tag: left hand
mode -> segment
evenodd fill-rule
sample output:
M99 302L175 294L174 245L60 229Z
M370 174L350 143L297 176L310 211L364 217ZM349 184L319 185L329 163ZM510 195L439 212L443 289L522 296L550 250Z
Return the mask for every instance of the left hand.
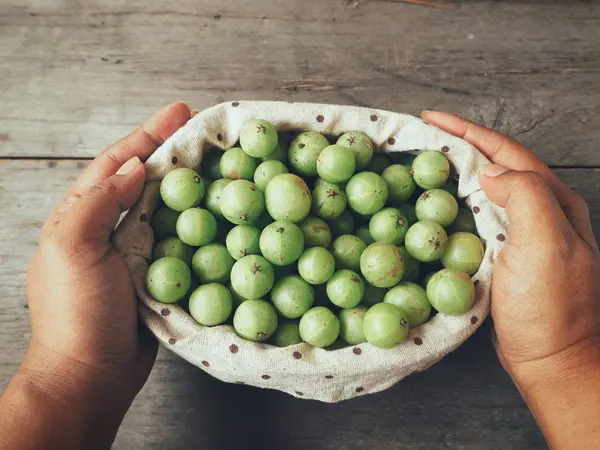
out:
M111 146L90 164L72 186L63 200L44 225L39 246L29 268L27 279L27 295L30 307L32 333L29 351L23 366L54 385L53 389L70 389L83 383L92 391L120 399L125 411L148 377L156 356L157 342L139 321L134 287L125 263L109 240L121 214L135 203L144 188L145 174L143 163L162 143L190 119L191 111L184 103L177 103L166 107L129 135Z

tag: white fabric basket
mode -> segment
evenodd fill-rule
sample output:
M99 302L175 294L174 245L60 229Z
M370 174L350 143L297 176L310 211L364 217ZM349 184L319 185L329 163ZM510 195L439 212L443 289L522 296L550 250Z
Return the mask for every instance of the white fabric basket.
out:
M140 200L125 217L113 237L114 245L123 256L132 275L140 302L141 317L162 344L183 358L220 380L279 390L300 398L334 402L384 390L410 374L427 368L455 349L474 333L489 312L491 280L494 263L499 256L506 242L508 222L504 210L491 203L479 188L477 172L488 161L473 146L434 127L413 116L360 107L279 102L241 101L217 105L199 113L162 145L146 162L147 184ZM236 144L242 124L251 117L269 120L279 131L314 130L329 135L339 135L347 131L361 131L370 137L380 152L398 152L416 150L443 150L460 175L458 193L475 214L478 231L486 246L484 260L475 276L477 296L475 304L467 314L455 317L438 314L427 323L412 330L404 343L391 350L378 349L367 343L335 350L313 348L304 343L284 348L249 342L238 337L231 326L205 327L198 324L179 306L162 304L153 300L146 291L144 282L154 241L153 232L149 223L158 202L160 180L174 167L187 167L199 171L204 150L215 146L226 150Z

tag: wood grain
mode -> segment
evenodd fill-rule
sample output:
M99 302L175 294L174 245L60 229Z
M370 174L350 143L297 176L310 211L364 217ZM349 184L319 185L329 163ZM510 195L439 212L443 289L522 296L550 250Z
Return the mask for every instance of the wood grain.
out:
M545 449L543 438L513 385L498 363L488 338L488 331L485 326L464 346L427 371L412 376L388 391L335 405L298 400L280 393L221 383L181 360L166 350L162 350L150 380L129 411L115 444L115 449L187 449L192 448L225 449L285 448L292 449L361 449L365 448L430 450L435 449ZM24 285L26 268L36 246L40 229L46 217L84 166L82 161L0 160L0 256L3 262L0 269L0 390L4 387L18 366L26 347L29 331ZM600 169L565 169L556 171L565 181L588 199L595 232L600 236Z
M550 165L600 166L600 153L596 151L600 136L600 10L599 2L475 1L438 2L453 6L449 10L387 1L307 0L303 1L217 2L212 0L67 2L56 0L25 0L16 5L0 1L0 59L0 157L60 157L93 156L163 105L181 99L200 109L222 101L234 99L269 99L365 105L415 114L424 108L451 110L516 136L537 151Z

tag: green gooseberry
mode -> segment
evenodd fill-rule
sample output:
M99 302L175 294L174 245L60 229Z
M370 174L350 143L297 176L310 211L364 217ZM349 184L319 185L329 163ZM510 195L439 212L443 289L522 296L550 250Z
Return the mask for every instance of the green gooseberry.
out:
M192 259L192 269L202 284L211 282L224 283L228 281L234 262L234 260L229 253L224 245L216 243L212 243L199 248L194 255Z
M468 274L452 269L446 268L434 274L428 282L426 290L428 298L431 304L438 312L450 315L460 315L465 313L473 306L475 299L475 289L473 281Z
M228 289L221 284L215 283L208 283L200 286L190 295L189 306L190 315L200 324L206 326L213 326L221 324L227 321L231 314L233 309L233 303L232 296Z
M441 189L433 189L424 192L417 200L415 207L416 214L419 221L423 221L427 220L437 222L445 228L452 224L458 213L458 205L456 199L446 191Z
M203 176L209 179L214 181L222 178L220 170L220 161L223 154L222 150L218 148L213 148L205 152L202 159L201 164L201 172Z
M179 238L174 237L170 237L156 243L153 252L153 260L157 260L166 257L173 257L182 260L189 266L191 265L192 258L195 251L194 248L182 242Z
M399 206L398 207L398 208L403 214L406 218L408 222L409 227L411 226L418 221L416 214L415 206L411 204L407 203L406 203Z
M286 220L296 223L304 219L309 213L311 206L311 194L309 189L305 182L298 176L291 174L282 174L276 176L269 181L265 190L265 198L267 210L270 216L277 220Z
M250 156L239 147L234 147L227 150L223 153L219 164L220 172L223 178L235 180L243 179L247 180L251 180L257 167L257 160Z
M417 156L413 162L411 172L417 185L424 189L432 189L437 188L445 184L449 177L450 171L450 164L444 154L438 151L424 151Z
M366 166L365 170L373 173L380 174L391 164L389 159L384 153L380 153L374 152L371 160L367 166Z
M164 206L156 210L153 215L151 225L154 231L156 240L162 239L168 237L173 237L177 235L176 230L176 223L180 213Z
M362 303L367 306L371 306L378 303L383 302L385 296L388 291L388 288L382 288L376 287L365 281L365 294Z
M217 217L223 217L220 206L220 198L223 190L232 180L226 178L222 178L214 181L207 190L205 200L205 206L211 213Z
M290 141L286 141L279 136L277 145L273 151L269 155L259 158L262 161L267 161L274 160L279 161L285 164L288 162L288 142Z
M480 239L472 233L460 232L449 235L448 242L448 247L441 260L444 267L467 273L469 275L474 274L479 268L484 256L484 248Z
M271 341L275 346L280 347L285 347L298 344L302 342L299 329L299 321L285 320L280 320L277 328L275 332L272 337Z
M419 280L421 263L410 255L410 254L404 246L399 246L398 248L403 259L404 260L405 270L402 280L407 281L417 282Z
M279 313L284 317L291 319L299 318L312 307L315 299L313 287L298 275L290 275L282 278L276 282L271 291L271 301Z
M261 190L257 187L255 183L245 180L235 180L225 186L221 194L219 204L221 211L226 219L235 224L250 224L257 220L265 208L265 199Z
M304 236L305 247L322 247L327 248L330 246L332 238L332 234L330 229L326 222L318 217L308 216L298 224Z
M369 232L375 241L387 242L396 245L403 244L408 227L408 221L399 209L388 207L379 211L372 216L369 222Z
M452 233L461 232L465 232L472 233L477 235L477 229L473 213L469 208L460 207L456 219L448 229L448 232Z
M275 333L278 323L278 317L276 312L272 305L263 299L255 299L245 301L239 305L234 314L233 323L234 328L237 334L244 339L256 342L262 342L267 340Z
M259 242L260 250L263 256L270 262L278 266L285 266L291 264L299 258L304 249L304 236L300 228L294 223L287 221L275 221L263 229Z
M356 232L357 237L358 237L367 245L369 245L375 242L373 238L370 233L369 228L367 225L363 225L358 228Z
M371 215L382 209L386 202L388 197L388 188L386 183L382 177L373 172L360 172L352 177L348 182L346 188L347 201L351 209L360 214L365 215Z
M238 260L245 256L253 254L260 254L259 240L260 238L261 232L257 227L249 225L238 225L231 230L227 235L226 240L226 247L232 257L236 260Z
M359 306L353 308L343 309L339 312L338 317L340 324L340 338L346 343L350 345L357 345L366 341L363 330L364 317L367 311L367 308L363 306Z
M173 210L180 212L199 205L204 195L204 185L202 179L199 174L192 170L187 168L179 168L171 171L162 179L160 186L160 195L165 205Z
M354 217L350 212L346 210L339 217L331 219L327 221L334 236L338 236L352 233L354 229L355 225L355 221Z
M334 343L339 336L340 324L338 319L333 312L327 308L322 306L316 306L305 313L300 320L299 329L302 340L315 347L326 347Z
M326 182L323 182L314 189L312 194L313 202L313 212L318 216L324 219L330 219L338 217L345 211L347 202L346 199L346 195L338 185Z
M217 222L214 216L208 210L200 208L191 208L182 212L177 220L176 227L178 237L186 244L193 246L202 246L211 242L215 239L217 231Z
M257 168L254 175L254 181L259 188L264 191L269 181L276 176L284 173L288 173L288 169L282 162L274 160L269 160L261 163Z
M363 133L354 131L352 132L348 132L339 137L336 144L349 148L354 154L356 163L356 170L362 170L370 163L373 156L373 142Z
M377 242L367 247L362 254L360 260L360 270L368 282L377 287L385 288L386 287L391 287L398 283L402 278L405 269L403 259L397 247L391 244L384 242Z
M326 287L327 296L333 304L341 308L354 308L364 299L365 289L362 277L357 273L351 270L343 269L335 272L327 282Z
M274 273L272 265L263 257L258 255L248 255L235 262L231 271L231 282L234 289L241 296L248 299L258 299L263 297L272 289L274 282Z
M428 300L425 289L417 284L412 282L401 282L388 291L384 298L384 302L392 304L398 307L403 313L410 327L415 327L424 323L429 319L431 312L431 306Z
M288 153L289 162L294 171L304 176L312 177L317 176L317 161L320 154L329 144L328 140L320 133L313 131L308 131L300 134L291 142Z
M256 158L268 156L275 150L278 142L278 135L273 125L268 121L260 119L250 119L243 124L241 129L239 138L242 149L249 155Z
M371 344L376 347L384 349L389 349L395 347L404 341L408 335L409 329L408 322L399 308L392 304L383 302L373 305L366 313L363 320L363 330L366 340Z
M399 204L406 203L411 197L415 191L416 185L410 172L410 168L400 164L394 164L389 166L380 174L387 184L389 192L389 200L395 204Z
M152 298L161 303L174 303L184 298L189 290L191 283L191 272L187 264L179 259L171 257L164 257L151 264L146 275L146 287Z
M320 247L312 247L303 252L298 262L298 271L301 277L310 284L316 285L324 283L330 279L335 270L335 261L333 256L327 249Z
M430 262L441 259L447 248L448 242L447 234L443 227L437 223L432 221L419 221L410 227L405 238L405 246L408 252L416 259L422 262Z
M349 148L339 145L330 145L324 149L320 154L317 161L317 172L320 178L329 183L341 183L347 181L354 173L356 165L354 153Z
M340 236L333 241L331 251L334 257L337 268L349 269L357 272L360 268L360 258L367 246L358 236L348 234Z

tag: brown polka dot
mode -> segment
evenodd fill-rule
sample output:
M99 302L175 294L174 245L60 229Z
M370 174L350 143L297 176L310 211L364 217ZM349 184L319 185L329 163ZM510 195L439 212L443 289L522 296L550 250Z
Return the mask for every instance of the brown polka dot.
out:
M474 286L477 287L479 285L480 281L481 280L475 280L474 282Z
M170 315L170 310L166 308L163 308L161 311L161 315L163 316L167 316Z
M471 324L476 324L478 320L478 317L476 316L472 316L470 320L471 322Z
M171 161L173 165L176 165L178 161L178 158L174 156Z
M206 367L210 367L210 365L208 361L204 360L201 363L202 365Z
M378 116L374 114L370 116L370 120L373 122L374 122L378 120Z
M334 378L333 375L326 375L325 378L328 379L333 379Z
M316 122L322 123L324 120L324 116L322 115L318 115L316 119L318 121Z
M450 150L448 146L443 146L441 149L442 152L444 153L448 153Z
M355 390L355 392L359 393L364 391L364 388L362 387L357 387Z
M355 346L352 350L355 355L360 355L362 354L362 350L360 348L356 347Z
M229 347L230 352L234 354L236 354L237 353L239 349L237 345L233 344L232 343Z
M218 133L217 135L217 139L218 141L222 141L223 139L223 137L221 133Z
M295 391L295 393L299 396L303 396L304 394L304 393L299 391Z
M238 107L239 106L239 102L235 101L237 102L232 102L232 106L234 107Z
M302 358L302 354L300 352L296 351L294 352L293 353L293 357L298 360Z
M415 337L413 341L414 341L415 344L419 346L422 345L423 342L421 338L419 337Z
M480 208L478 206L474 206L472 210L474 214L478 214L480 212Z
M498 234L496 237L498 241L502 242L505 241L506 238L505 238L504 234Z
M140 222L146 222L148 221L148 217L146 213L142 213L139 217Z
M172 345L176 344L177 342L178 341L174 338L170 338L168 341L169 344Z
M396 141L395 140L394 138L389 138L387 141L389 145L394 145Z
M268 375L262 375L261 378L265 380L269 380L271 377Z

